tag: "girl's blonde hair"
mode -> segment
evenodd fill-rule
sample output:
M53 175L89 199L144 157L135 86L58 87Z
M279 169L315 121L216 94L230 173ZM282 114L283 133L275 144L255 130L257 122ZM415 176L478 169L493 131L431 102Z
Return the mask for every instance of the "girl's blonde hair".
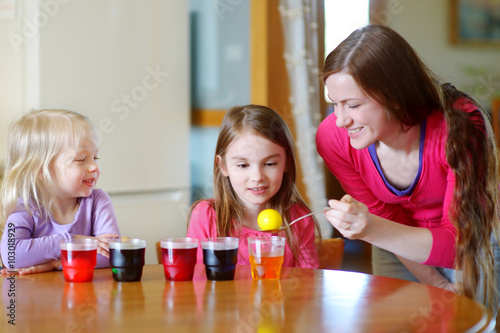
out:
M286 154L286 167L281 186L277 193L268 201L268 208L274 209L280 213L283 218L283 224L287 225L291 222L290 215L290 209L294 204L298 204L309 212L309 209L297 190L295 183L296 175L296 163L294 143L293 138L288 127L282 118L273 110L267 107L258 105L236 106L227 112L222 122L216 147L214 162L214 200L210 201L216 212L217 236L224 236L233 235L240 225L235 226L234 221L238 222L243 220L244 212L244 206L239 199L230 182L229 178L223 175L216 157L220 155L223 164L228 147L245 131L267 139L283 148ZM286 238L296 260L303 258L299 248L299 241L290 228L286 232ZM314 218L317 235L320 235L318 224ZM192 205L191 211L197 205L199 200ZM190 218L189 213L188 222Z
M8 136L8 149L3 180L1 186L0 219L0 227L3 231L8 216L15 211L20 199L27 212L31 214L37 213L49 217L53 203L51 194L54 189L54 175L51 171L55 159L62 154L68 154L66 164L73 158L72 149L76 150L82 139L90 140L93 145L97 147L98 141L97 132L87 117L72 111L47 109L31 111L12 124Z

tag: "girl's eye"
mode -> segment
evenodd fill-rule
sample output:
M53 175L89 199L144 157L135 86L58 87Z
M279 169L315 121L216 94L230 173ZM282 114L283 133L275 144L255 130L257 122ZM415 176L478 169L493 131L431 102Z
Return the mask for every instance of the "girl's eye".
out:
M359 107L361 105L348 105L348 108L353 109L355 109Z
M278 164L275 162L268 162L264 165L269 166L275 166Z
M240 168L244 168L248 166L248 164L240 163L242 164L237 164L237 167Z

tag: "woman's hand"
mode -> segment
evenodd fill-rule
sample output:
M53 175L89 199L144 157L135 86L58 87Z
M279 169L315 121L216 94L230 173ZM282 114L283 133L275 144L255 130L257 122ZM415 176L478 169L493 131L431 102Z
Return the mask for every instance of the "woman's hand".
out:
M428 228L409 226L392 221L370 213L366 205L356 200L349 195L345 195L339 200L330 200L328 203L332 209L325 211L324 215L333 227L335 227L345 238L352 239L360 239L380 248L417 263L425 262L429 256L432 246L433 236Z
M355 200L351 195L345 195L339 200L329 200L328 204L332 209L325 212L324 215L333 227L337 229L344 237L351 239L358 239L363 237L367 232L368 225L371 215L368 210L367 206L360 202Z
M11 274L16 273L21 275L38 273L51 271L59 268L61 264L61 260L53 260L42 264L31 266L32 267L13 269L9 269L5 268L0 271L1 274Z
M445 280L442 281L438 283L434 284L434 286L440 288L450 291L454 293L457 293L457 288L455 284L445 279Z
M413 276L420 282L429 285L448 290L452 292L457 293L456 286L438 271L436 267L425 265L419 264L417 263L399 256L397 256L398 258Z

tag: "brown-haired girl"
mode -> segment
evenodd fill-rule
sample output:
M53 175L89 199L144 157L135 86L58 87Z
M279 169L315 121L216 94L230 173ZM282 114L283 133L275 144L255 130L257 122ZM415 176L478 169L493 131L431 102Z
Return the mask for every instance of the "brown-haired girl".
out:
M231 236L240 238L237 264L249 265L247 237L265 235L258 230L257 217L262 210L269 208L277 210L283 216L283 224L286 225L293 220L310 212L298 192L295 184L296 170L294 146L291 134L284 120L273 110L264 106L248 105L241 107L234 107L226 113L221 126L217 143L214 162L214 199L195 201L188 217L188 236L200 239L211 237ZM286 237L287 242L283 266L317 268L319 264L315 244L315 228L319 228L313 217L295 224L285 231L281 231L278 235ZM198 262L202 263L203 256L199 247L198 252Z
M415 280L457 291L484 303L495 313L498 307L497 278L499 252L496 238L499 228L498 160L495 140L487 115L473 99L449 84L440 84L436 78L405 39L391 29L383 26L369 25L354 32L328 55L324 64L323 79L336 112L324 120L317 132L317 148L330 170L340 182L347 194L340 200L331 200L329 204L333 209L325 213L327 220L347 238L365 240L373 245L372 258L374 274Z

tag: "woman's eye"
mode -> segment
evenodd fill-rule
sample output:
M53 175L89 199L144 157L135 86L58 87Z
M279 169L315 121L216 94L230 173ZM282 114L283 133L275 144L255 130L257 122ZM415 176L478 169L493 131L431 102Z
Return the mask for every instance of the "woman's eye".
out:
M275 166L279 163L273 162L268 162L264 165L269 166Z
M348 108L353 109L355 109L359 107L359 105L348 105Z
M248 164L237 164L237 167L240 168L244 168L248 166Z

